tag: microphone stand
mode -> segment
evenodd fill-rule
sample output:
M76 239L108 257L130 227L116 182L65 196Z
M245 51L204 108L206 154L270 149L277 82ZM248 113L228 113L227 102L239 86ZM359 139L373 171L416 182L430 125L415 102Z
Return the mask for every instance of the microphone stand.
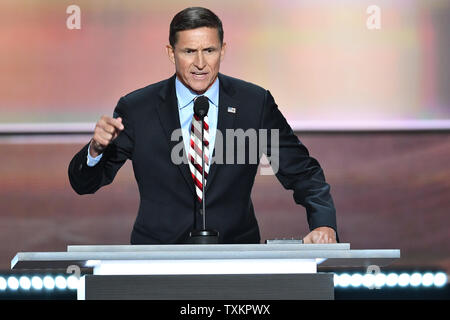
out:
M202 205L203 225L203 230L206 230L206 223L205 204L205 181L204 176L205 170L205 166L204 143L204 123L203 118L201 123L202 131Z
M205 199L205 166L204 143L204 117L201 118L202 136L202 195L202 209L201 213L203 217L202 230L197 230L191 231L190 236L190 243L195 244L218 244L218 239L219 233L215 230L206 230L206 222Z

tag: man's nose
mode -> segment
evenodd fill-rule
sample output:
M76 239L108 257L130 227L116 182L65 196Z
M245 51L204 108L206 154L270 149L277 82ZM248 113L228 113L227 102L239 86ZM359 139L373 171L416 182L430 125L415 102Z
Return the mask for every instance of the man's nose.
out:
M206 66L206 62L204 56L203 57L203 52L199 50L197 53L196 57L194 61L194 66L201 70L202 69Z

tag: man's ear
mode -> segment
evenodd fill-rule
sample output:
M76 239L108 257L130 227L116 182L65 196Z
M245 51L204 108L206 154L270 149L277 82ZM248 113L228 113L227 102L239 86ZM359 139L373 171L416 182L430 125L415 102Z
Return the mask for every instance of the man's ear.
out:
M226 50L226 44L225 42L222 44L221 53L220 61L222 61L224 57Z
M166 48L169 59L173 64L175 64L174 49L171 45L166 45Z

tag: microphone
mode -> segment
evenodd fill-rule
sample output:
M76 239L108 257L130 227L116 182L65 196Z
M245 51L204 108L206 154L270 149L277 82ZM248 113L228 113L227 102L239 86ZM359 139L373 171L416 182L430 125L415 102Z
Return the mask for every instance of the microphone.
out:
M209 103L208 98L203 95L201 96L199 96L194 99L194 113L203 120L203 118L207 115L209 108Z
M195 98L194 103L194 112L196 116L200 118L201 121L202 161L202 208L201 212L203 219L202 230L195 230L190 233L190 243L197 244L218 244L218 232L215 230L210 230L206 229L206 222L205 199L205 172L204 149L204 133L203 118L207 115L209 108L209 103L208 98L202 95Z

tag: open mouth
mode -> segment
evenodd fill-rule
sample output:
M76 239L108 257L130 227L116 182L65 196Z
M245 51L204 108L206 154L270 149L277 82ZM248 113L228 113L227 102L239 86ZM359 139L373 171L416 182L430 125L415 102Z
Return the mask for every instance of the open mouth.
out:
M191 75L192 73L194 79L201 80L207 79L206 78L208 73L206 72L191 72Z

